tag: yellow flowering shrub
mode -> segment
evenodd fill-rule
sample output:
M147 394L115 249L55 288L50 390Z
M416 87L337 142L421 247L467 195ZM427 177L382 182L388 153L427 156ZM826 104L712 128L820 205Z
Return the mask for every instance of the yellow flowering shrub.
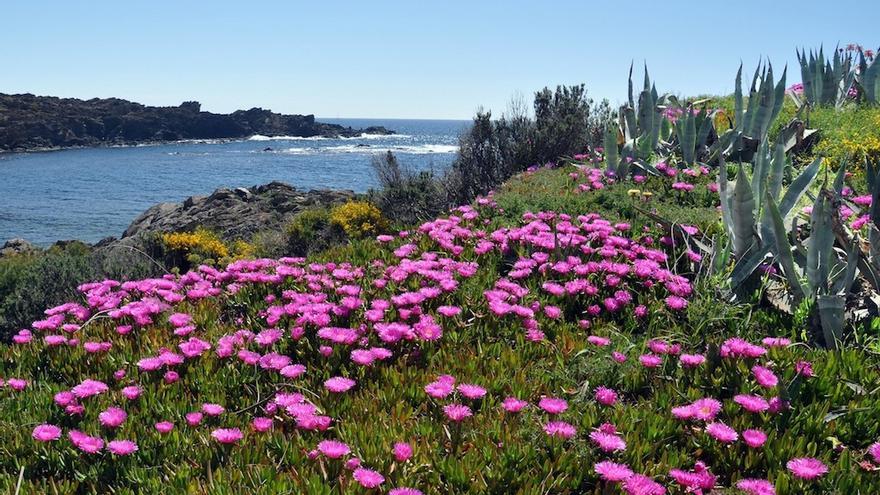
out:
M203 228L199 228L192 232L188 232L166 233L162 234L162 242L166 248L170 251L182 254L189 258L192 254L200 258L218 260L228 257L230 253L229 249L215 233Z
M361 238L366 236L373 235L387 228L387 221L382 215L381 211L369 202L361 201L349 201L332 209L330 215L331 224L338 226L351 238Z
M819 154L826 156L831 165L836 168L844 158L848 159L850 164L854 168L861 167L866 158L876 161L880 158L880 108L861 106L836 110L829 108L816 109L812 112L810 126L821 130L820 138L815 150Z

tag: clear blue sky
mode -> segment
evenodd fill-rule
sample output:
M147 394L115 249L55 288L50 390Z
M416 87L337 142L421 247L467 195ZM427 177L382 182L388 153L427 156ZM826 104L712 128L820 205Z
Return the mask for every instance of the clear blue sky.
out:
M469 118L479 105L500 112L515 93L528 95L546 85L586 83L592 97L621 101L624 97L629 61L647 62L660 91L682 94L730 92L740 59L749 72L763 55L781 68L786 62L795 69L788 82L799 82L794 48L857 42L876 49L880 42L874 2L852 0L835 7L827 2L739 1L541 1L309 1L76 1L12 0L3 2L0 32L0 92L68 96L86 98L115 96L154 105L175 105L185 100L199 100L205 110L223 112L258 106L286 113L308 113L328 117Z

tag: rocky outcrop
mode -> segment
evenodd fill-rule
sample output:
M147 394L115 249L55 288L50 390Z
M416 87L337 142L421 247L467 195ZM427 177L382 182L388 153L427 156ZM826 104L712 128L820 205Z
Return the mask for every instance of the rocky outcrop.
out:
M352 191L322 190L301 191L280 181L250 188L222 188L207 196L193 196L180 203L160 203L148 209L133 221L123 234L123 239L143 233L191 231L200 226L216 231L224 240L239 239L249 239L257 232L268 230L280 230L291 216L306 208L314 206L331 206L351 199L354 195Z
M7 256L11 256L21 254L32 254L40 251L40 248L21 238L7 240L0 249L0 258Z
M363 134L390 134L394 132L379 126L360 129L318 122L313 115L283 115L260 108L240 110L227 115L201 111L200 103L195 101L185 102L176 107L154 107L115 98L86 100L40 96L29 94L8 95L0 93L0 151L24 151L38 149L110 145L121 145L193 139L236 139L254 135L312 137L354 137Z

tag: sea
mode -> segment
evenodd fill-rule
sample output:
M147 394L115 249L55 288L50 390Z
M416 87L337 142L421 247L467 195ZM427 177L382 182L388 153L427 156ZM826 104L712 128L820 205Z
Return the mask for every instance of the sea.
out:
M378 184L371 165L374 155L392 151L402 165L411 169L441 172L450 166L457 151L458 138L468 127L469 121L442 120L364 119L316 119L320 121L354 127L383 126L397 133L388 136L372 135L339 139L253 136L243 140L189 141L121 147L103 147L20 153L0 153L0 246L6 239L23 238L37 245L46 246L58 240L76 239L93 243L109 236L119 237L133 219L152 205L162 202L180 202L192 195L206 195L221 187L249 187L279 180L301 189L343 189L364 192Z

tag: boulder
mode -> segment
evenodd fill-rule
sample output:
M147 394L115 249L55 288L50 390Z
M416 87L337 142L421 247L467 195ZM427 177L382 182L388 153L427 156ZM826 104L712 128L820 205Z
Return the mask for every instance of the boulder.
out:
M25 240L20 238L16 238L6 241L0 249L0 257L22 254L32 254L40 251L40 248Z
M180 203L160 203L148 209L135 219L122 235L123 239L153 232L185 232L204 227L217 233L225 240L249 239L257 232L269 230L280 230L293 215L306 208L317 206L330 206L344 202L354 197L353 191L325 190L301 191L285 183L273 182L268 184L245 188L220 188L208 196L193 196Z

